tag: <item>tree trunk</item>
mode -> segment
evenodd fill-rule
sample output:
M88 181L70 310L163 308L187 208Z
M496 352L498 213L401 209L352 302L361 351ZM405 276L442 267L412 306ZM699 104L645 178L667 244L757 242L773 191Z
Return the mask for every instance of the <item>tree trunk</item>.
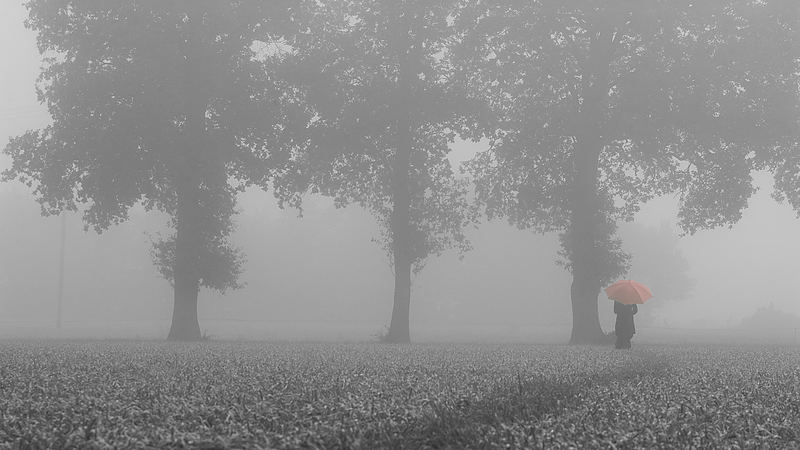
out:
M197 189L191 186L178 190L177 225L175 247L175 257L173 270L174 284L174 305L171 328L168 336L169 340L191 341L202 339L197 314L197 305L199 289L199 277L197 271L197 247L201 245L196 217L199 206L197 200Z
M591 152L589 148L581 148L576 158L574 195L572 203L572 276L571 295L573 322L570 344L600 343L605 337L600 325L598 311L598 296L601 286L595 272L596 256L596 245L594 237L594 228L598 212L596 177L599 152ZM588 147L587 144L579 147Z
M189 18L184 67L185 97L184 101L186 117L184 142L178 146L179 154L175 161L177 206L175 219L176 225L175 252L173 266L174 292L174 303L172 323L168 339L187 341L198 340L202 338L197 315L197 305L200 282L198 264L199 250L204 244L201 230L202 212L199 198L203 164L202 157L207 154L206 117L208 98L204 88L202 65L202 23L205 5L200 1L192 0L185 3L186 10Z
M411 93L409 82L410 72L409 57L410 49L399 62L398 94L400 94L396 107L398 112L397 127L397 144L392 177L393 206L391 224L395 282L393 310L387 338L388 342L405 343L410 342L410 309L412 256L411 251L410 191L409 180L410 160L413 143L413 135L411 119L407 104Z
M600 325L598 311L598 296L601 288L598 267L596 232L599 210L598 193L599 159L606 138L603 134L603 118L608 106L609 66L613 49L612 30L606 29L596 33L592 41L591 53L585 72L587 80L584 86L582 107L579 116L579 129L574 149L574 176L571 197L571 243L572 273L571 298L573 317L573 324L570 343L575 344L601 343L605 341L605 335Z
M405 255L395 253L394 258L395 285L394 290L394 300L391 321L389 331L387 337L387 341L397 343L406 343L410 342L410 298L411 276L411 263Z
M411 226L410 219L410 197L409 180L410 158L412 147L412 132L410 128L410 116L404 112L398 122L398 146L396 152L393 170L393 208L391 222L393 245L394 274L395 278L394 301L391 321L387 339L391 342L410 342L410 332L409 319L410 311L411 267L412 263L410 235Z

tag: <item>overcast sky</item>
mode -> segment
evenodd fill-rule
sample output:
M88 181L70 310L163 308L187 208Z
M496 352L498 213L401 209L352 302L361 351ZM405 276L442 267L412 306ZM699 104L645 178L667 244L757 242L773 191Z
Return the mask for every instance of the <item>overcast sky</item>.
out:
M800 253L800 222L788 206L778 204L770 198L771 184L769 175L758 173L759 191L751 201L743 219L734 228L700 232L696 235L681 238L679 248L688 261L696 285L690 299L661 306L661 323L673 326L715 327L734 324L760 307L771 303L785 311L800 315L800 279L797 258ZM46 110L36 100L34 85L39 69L40 61L33 34L24 28L25 9L15 0L3 0L0 10L0 53L5 60L0 75L0 142L4 146L8 138L22 133L27 129L43 127L49 122ZM240 202L244 213L238 219L249 223L242 232L259 228L265 220L296 220L294 212L278 211L268 195L254 192ZM677 206L674 198L662 198L647 204L636 218L637 222L658 227L664 222L674 229ZM371 220L366 214L333 212L329 202L315 201L309 204L310 210L307 227L313 226L315 217L320 220L356 220L366 234L374 232L374 228L364 224ZM6 237L3 241L29 245L20 240L33 221L48 222L51 231L53 219L38 219L36 206L31 199L31 209L19 212L26 217L13 221L1 219ZM424 292L425 277L454 277L451 287L463 282L448 268L463 265L450 255L441 260L432 262L419 281ZM361 262L367 267L385 265L382 254L366 236L364 246L357 244L360 257L378 260ZM543 243L509 227L495 225L488 230L519 238L521 247ZM364 287L368 296L385 296L391 289L391 276ZM28 304L38 304L30 299L12 299L7 297L0 299L0 305L19 313ZM161 280L155 296L161 296L158 313L170 314L169 291ZM227 301L220 311L231 317L248 314L242 303ZM481 145L458 145L454 150L453 160L469 158ZM111 236L104 241L90 233L72 243L86 245L110 244ZM16 182L0 184L0 192L25 193L27 188ZM386 315L382 321L388 323L389 298L374 310L375 316ZM428 292L429 296L447 296L444 284L436 286L436 292ZM234 298L256 298L252 291L244 290L234 294ZM246 249L251 261L259 261L258 249ZM465 261L489 254L477 248ZM8 168L9 158L1 156L0 169ZM414 306L420 299L412 296L412 311L425 311ZM306 230L309 236L319 235L319 230ZM143 230L130 230L132 236L140 236ZM490 242L490 237L482 237L475 243ZM350 286L348 292L357 290L360 286ZM563 276L559 282L561 287L567 278ZM439 307L447 302L440 299ZM206 316L215 312L207 309ZM341 227L349 227L346 221Z

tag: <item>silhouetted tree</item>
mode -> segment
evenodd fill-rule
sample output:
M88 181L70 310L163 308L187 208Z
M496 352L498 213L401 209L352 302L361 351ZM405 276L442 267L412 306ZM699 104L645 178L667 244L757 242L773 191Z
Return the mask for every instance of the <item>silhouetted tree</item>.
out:
M460 126L460 118L469 108L450 82L451 68L446 54L452 35L448 23L451 1L431 2L424 0L349 0L336 2L321 2L316 22L311 28L312 38L299 47L306 63L296 67L295 78L305 83L309 100L318 113L313 122L314 146L311 162L315 174L314 190L335 198L338 206L357 203L371 211L383 227L382 243L390 257L395 277L394 304L387 339L393 342L408 342L411 275L421 270L427 258L454 247L463 252L470 248L462 229L475 219L475 209L467 202L468 182L455 177L446 156Z
M18 179L33 187L44 214L56 214L88 204L82 219L99 232L128 218L128 210L137 203L171 214L175 235L155 244L154 257L164 276L174 283L174 309L169 339L191 340L201 338L197 315L197 298L200 285L221 291L237 287L243 255L229 243L237 190L250 183L266 186L273 181L276 197L296 204L299 178L289 162L300 141L291 138L293 130L302 130L307 122L302 109L293 105L294 96L275 75L275 65L281 61L281 43L292 39L296 1L215 1L209 0L72 2L57 0L33 0L27 4L30 15L27 26L37 32L39 49L45 57L38 87L40 100L46 104L53 119L51 126L12 139L4 151L13 158L13 167L4 173L4 179Z
M642 202L666 192L681 192L680 224L686 231L735 223L753 190L750 173L754 166L752 151L759 149L788 148L787 129L772 121L785 112L786 102L773 102L777 93L791 91L796 84L798 71L783 37L797 23L782 23L779 12L789 4L783 0L756 2L745 0L692 1L686 0L540 0L530 1L500 0L492 2L464 2L456 23L466 35L455 53L464 82L475 96L486 100L497 118L482 125L491 147L469 163L468 169L476 178L477 194L490 216L504 216L515 225L540 231L559 230L564 232L564 248L572 274L573 344L603 340L597 309L598 294L612 272L624 271L624 259L615 250L612 221L631 218Z
M631 277L647 285L657 297L659 305L664 301L685 299L694 287L695 281L690 275L689 263L683 255L679 247L679 237L667 223L663 223L658 228L633 223L626 226L621 233L625 243L625 248L631 253L632 259Z
M800 86L796 82L796 75L800 70L800 58L797 50L800 46L800 3L784 0L775 4L773 13L786 31L774 37L778 45L783 51L777 56L785 58L787 64L778 65L775 70L790 70L782 78L782 85L775 86L767 92L770 104L780 105L771 109L770 121L779 125L790 133L794 129L794 140L786 145L761 149L760 167L770 169L774 175L775 183L774 198L779 201L787 201L794 209L800 218Z
M759 307L754 313L744 319L739 323L738 328L743 329L778 332L800 328L800 318L796 315L778 308L772 303Z
M794 209L800 218L800 145L795 145L794 148L783 148L780 152L776 152L768 163L773 171L775 179L775 190L772 196L779 201L787 201ZM800 129L800 122L796 126Z

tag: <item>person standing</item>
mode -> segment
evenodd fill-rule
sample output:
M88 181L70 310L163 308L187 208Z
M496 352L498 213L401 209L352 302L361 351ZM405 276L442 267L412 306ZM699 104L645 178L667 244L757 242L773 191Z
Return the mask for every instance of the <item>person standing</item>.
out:
M635 332L634 315L638 312L638 308L636 304L629 305L614 301L614 313L616 314L615 331L616 339L615 348L620 349L631 349L631 340Z

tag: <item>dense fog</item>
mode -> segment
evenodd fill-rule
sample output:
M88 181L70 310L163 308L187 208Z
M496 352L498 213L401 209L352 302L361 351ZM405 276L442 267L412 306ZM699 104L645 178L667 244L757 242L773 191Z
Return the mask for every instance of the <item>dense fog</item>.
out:
M393 276L387 255L374 241L379 232L374 218L356 205L336 209L331 200L317 196L306 196L302 210L280 209L271 194L253 188L240 196L233 240L246 254L243 288L222 294L201 290L198 315L203 333L211 338L330 339L370 339L385 332L392 308ZM73 213L66 214L60 328L58 318L61 218L43 217L28 188L17 182L0 183L0 336L165 338L172 311L172 289L152 264L150 240L166 231L167 217L136 207L128 221L98 236ZM800 279L797 275L797 256L800 252L800 223L791 208L771 199L771 175L758 173L759 190L734 228L704 231L681 237L676 224L677 202L673 197L660 198L646 204L632 222L619 225L624 248L633 255L630 277L650 285L655 297L639 310L640 338L686 335L686 329L709 336L723 335L722 329L762 325L790 337L800 325ZM559 245L556 234L540 235L508 225L504 220L485 220L467 233L475 248L460 259L453 250L431 260L412 284L411 327L415 340L526 340L565 341L571 323L569 274L557 264ZM6 1L0 9L0 50L8 62L0 73L0 141L48 124L47 109L37 103L34 87L40 64L34 33L23 28L24 7ZM485 144L458 142L449 157L455 166L468 159ZM602 327L609 331L613 325L611 303L601 293L599 306ZM9 167L9 157L0 156L0 170ZM774 318L774 322L752 320L760 314Z

